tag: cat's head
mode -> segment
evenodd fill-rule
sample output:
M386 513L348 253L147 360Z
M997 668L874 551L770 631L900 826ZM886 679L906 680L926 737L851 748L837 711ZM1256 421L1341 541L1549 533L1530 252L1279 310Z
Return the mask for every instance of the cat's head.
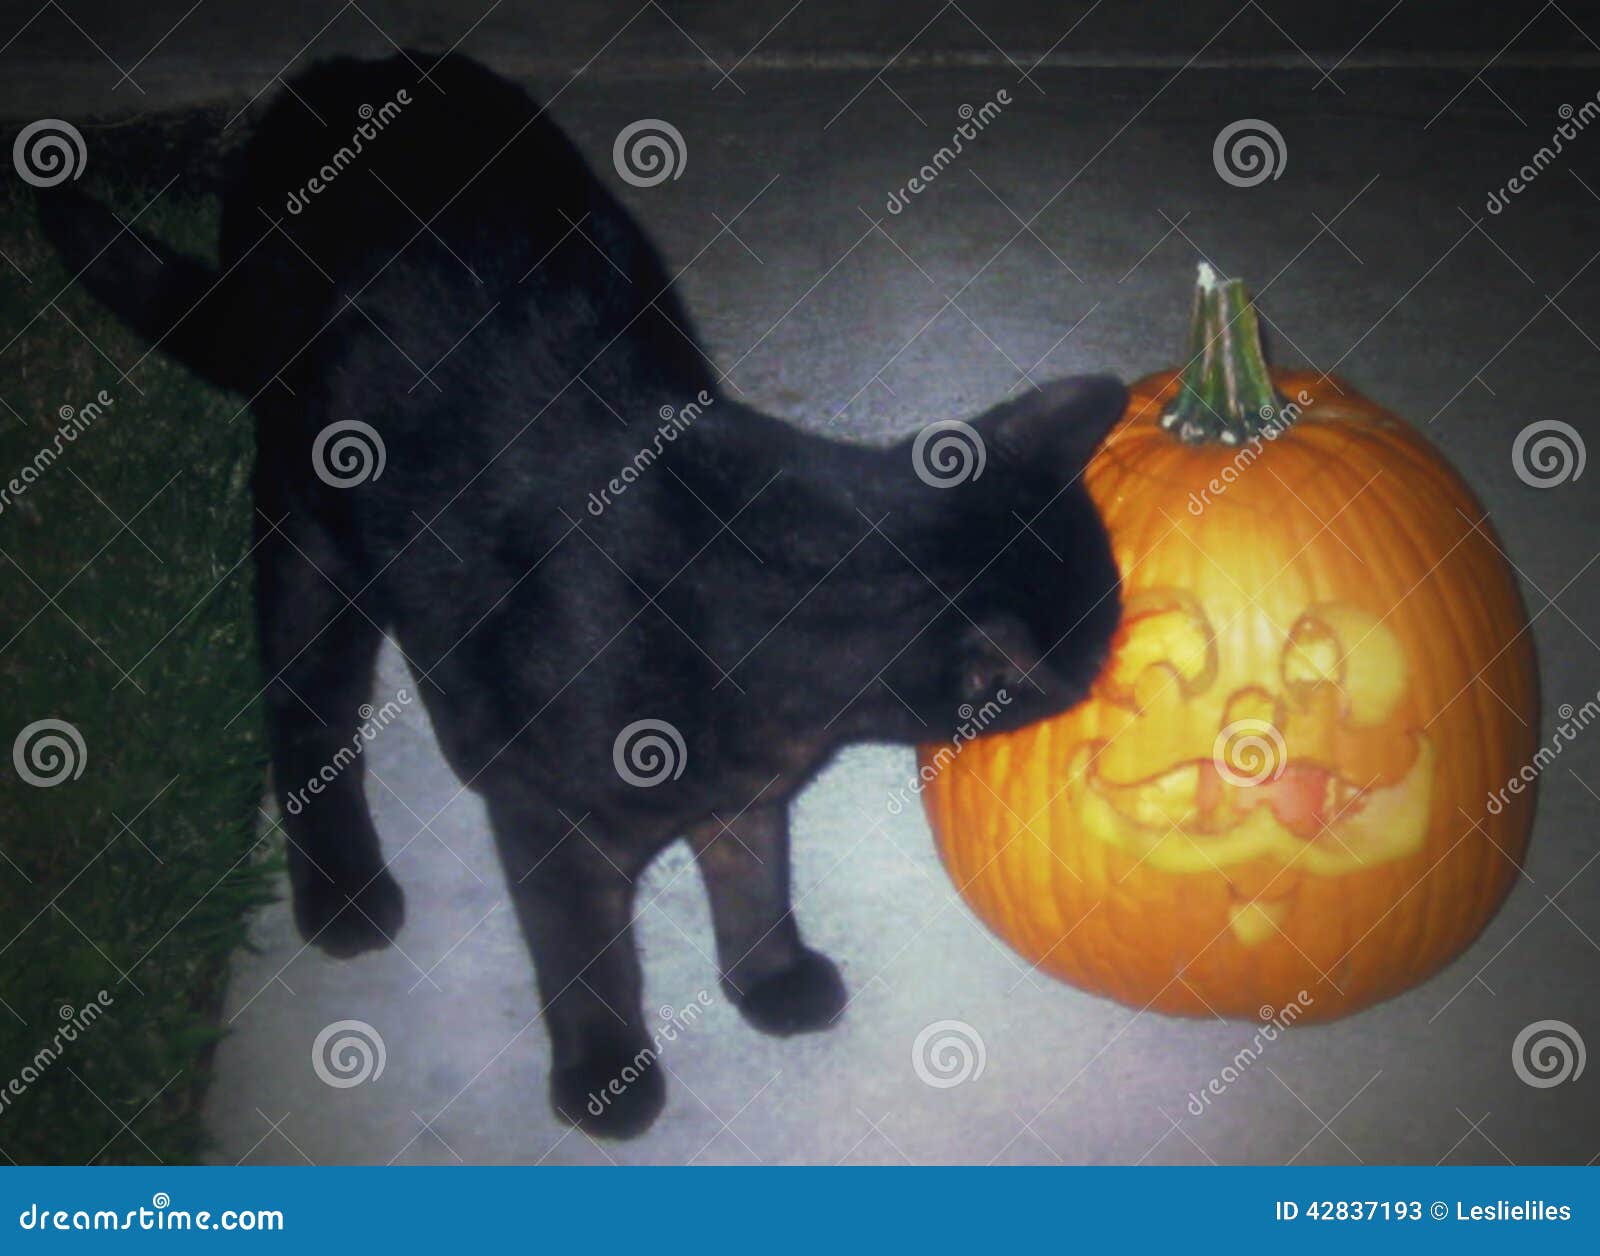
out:
M942 609L884 674L908 716L907 734L917 740L939 740L964 724L992 732L1017 727L1060 712L1084 699L1104 662L1120 619L1119 578L1108 535L1082 480L1086 463L1127 406L1127 390L1112 376L1092 375L1057 380L1000 405L968 424L934 424L905 443L912 471L928 488L924 498L936 524L907 533L907 555L921 571Z

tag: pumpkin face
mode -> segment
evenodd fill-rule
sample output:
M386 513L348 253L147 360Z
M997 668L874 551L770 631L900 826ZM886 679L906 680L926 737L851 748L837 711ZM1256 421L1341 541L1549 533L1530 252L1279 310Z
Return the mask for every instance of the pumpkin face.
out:
M1382 617L1354 605L1332 602L1307 608L1286 632L1276 661L1284 683L1276 694L1255 680L1248 643L1238 643L1226 669L1217 658L1216 640L1231 637L1194 610L1145 610L1174 603L1178 591L1157 589L1137 594L1100 693L1112 709L1096 733L1076 746L1065 779L1079 820L1090 835L1130 851L1152 867L1180 871L1224 870L1260 860L1332 876L1412 853L1424 844L1435 768L1433 744L1425 734L1407 730L1402 709L1410 683L1403 646ZM1255 606L1236 613L1241 629L1252 636L1269 626L1270 615ZM1259 916L1275 915L1275 897L1254 898ZM1148 777L1139 765L1150 762L1171 765ZM1237 917L1233 927L1248 930L1259 917ZM1217 730L1206 745L1206 727Z
M1305 373L1273 373L1279 391L1306 401L1297 420L1273 438L1245 444L1184 443L1158 420L1180 387L1176 373L1135 384L1126 416L1085 474L1109 530L1123 582L1124 623L1090 700L1055 719L965 744L922 790L946 869L978 916L1033 964L1086 989L1171 1013L1249 1017L1309 997L1303 1019L1330 1019L1396 993L1430 975L1479 933L1513 882L1532 821L1529 793L1490 815L1485 800L1530 758L1537 721L1535 667L1521 599L1483 511L1453 471L1405 423L1336 382Z

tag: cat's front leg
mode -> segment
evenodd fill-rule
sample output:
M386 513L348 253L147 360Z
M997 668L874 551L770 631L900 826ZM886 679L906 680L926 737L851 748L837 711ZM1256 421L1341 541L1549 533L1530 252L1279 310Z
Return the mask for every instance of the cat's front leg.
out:
M825 956L804 946L791 908L788 816L786 803L751 806L736 816L714 817L690 829L689 838L708 890L724 988L750 1023L765 1032L784 1035L827 1029L836 1021L849 1000L836 966Z
M620 1138L637 1136L650 1126L665 1104L665 1083L642 1013L642 975L631 928L635 883L649 856L613 842L589 825L578 826L513 790L489 790L486 797L511 897L534 962L552 1051L549 1100L559 1118L592 1134Z

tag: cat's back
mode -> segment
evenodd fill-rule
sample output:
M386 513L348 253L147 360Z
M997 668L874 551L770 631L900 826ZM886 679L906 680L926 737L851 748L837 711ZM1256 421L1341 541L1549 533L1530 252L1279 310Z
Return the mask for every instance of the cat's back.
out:
M240 153L224 214L222 248L225 265L246 256L271 221L277 221L323 270L336 279L359 276L368 257L387 261L413 241L433 239L458 255L484 283L519 279L570 226L568 219L594 213L608 198L572 145L523 89L468 58L402 53L378 62L341 58L321 62L289 81L267 108L254 135ZM424 246L410 260L428 255Z
M268 428L299 445L332 418L363 417L384 435L396 484L406 468L440 492L455 493L469 477L504 500L526 492L527 483L606 471L639 445L626 425L654 426L663 404L682 405L710 385L703 361L686 339L693 332L651 242L528 91L468 58L402 53L375 63L344 58L321 62L287 81L244 150L224 208L222 255L236 293L234 343L247 344L289 384L305 421L267 420Z
M495 305L527 306L569 338L586 334L597 346L622 333L655 302L670 320L688 328L663 265L642 231L547 113L524 88L466 57L399 53L380 62L342 58L321 62L286 82L238 158L224 206L221 253L225 267L238 267L234 286L250 305L271 304L304 321L324 321L352 298L382 322L386 305L396 320L424 322L432 318L455 337Z

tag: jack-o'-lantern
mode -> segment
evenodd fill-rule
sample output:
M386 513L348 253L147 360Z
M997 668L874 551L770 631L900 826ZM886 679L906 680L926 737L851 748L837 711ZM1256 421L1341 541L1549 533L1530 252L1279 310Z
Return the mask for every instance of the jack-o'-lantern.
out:
M1329 1019L1397 993L1429 976L1476 937L1514 881L1531 825L1532 795L1523 792L1492 813L1485 803L1529 759L1538 722L1535 668L1524 608L1492 527L1460 478L1407 424L1330 377L1266 369L1253 308L1238 281L1222 284L1203 266L1186 367L1135 384L1126 415L1088 468L1085 481L1109 529L1123 584L1124 621L1089 700L1053 720L964 744L955 756L924 747L924 800L948 873L977 914L1037 968L1138 1007L1182 1014L1249 1016L1297 1002L1301 1019Z

